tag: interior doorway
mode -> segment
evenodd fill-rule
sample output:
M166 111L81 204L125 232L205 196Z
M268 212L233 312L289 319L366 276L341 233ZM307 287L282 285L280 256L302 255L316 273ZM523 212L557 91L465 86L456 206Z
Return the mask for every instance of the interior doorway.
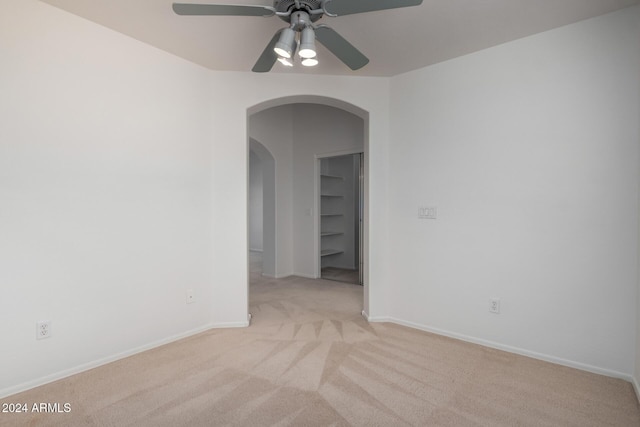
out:
M266 147L255 139L250 139L249 146L248 173L248 230L249 270L250 274L257 274L275 278L276 272L276 240L275 223L276 219L275 204L275 159Z
M362 269L363 265L363 227L364 199L363 152L344 155L326 157L318 159L319 205L319 239L320 245L319 252L320 276L324 279L362 285L363 281Z
M364 153L360 159L363 172L361 195L362 199L361 213L362 223L355 250L360 255L354 269L360 274L356 283L362 283L363 311L368 312L369 305L368 220L368 173L369 113L358 107L336 99L310 95L277 98L247 109L247 125L249 148L247 158L248 167L251 160L250 153L256 145L269 154L274 179L263 179L264 192L262 200L264 205L263 232L262 272L255 268L261 259L252 255L250 235L247 239L249 280L248 289L257 289L253 279L258 283L275 283L281 279L290 281L294 278L311 279L321 279L320 258L320 214L317 165L319 158L358 153ZM266 185L273 185L274 197L266 197ZM267 230L273 232L272 246L267 244ZM267 257L270 251L272 271L267 272ZM248 293L248 306L259 301ZM269 210L273 214L271 221L267 221L266 214ZM265 166L264 161L262 165L264 175Z

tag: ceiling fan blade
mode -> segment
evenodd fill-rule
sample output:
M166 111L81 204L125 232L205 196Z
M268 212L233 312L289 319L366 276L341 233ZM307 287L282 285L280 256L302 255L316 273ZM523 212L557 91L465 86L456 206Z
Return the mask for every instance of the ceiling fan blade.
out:
M331 0L326 3L325 9L331 14L334 14L338 16L361 13L382 10L415 6L422 4L422 0Z
M353 70L357 70L365 66L370 60L334 30L326 25L319 25L315 30L316 39L344 63Z
M271 16L275 14L275 8L264 6L238 5L227 5L205 4L193 4L173 3L172 7L175 13L179 15L188 15L209 16L213 15L224 16Z
M260 56L252 69L253 72L269 72L277 60L277 55L274 50L274 48L280 36L282 29L277 31L267 45Z

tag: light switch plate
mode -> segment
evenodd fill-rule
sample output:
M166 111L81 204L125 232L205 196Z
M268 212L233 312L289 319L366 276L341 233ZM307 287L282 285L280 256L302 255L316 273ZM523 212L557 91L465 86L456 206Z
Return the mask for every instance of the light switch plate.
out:
M437 217L437 207L433 206L420 206L418 209L418 218L421 219L436 219Z

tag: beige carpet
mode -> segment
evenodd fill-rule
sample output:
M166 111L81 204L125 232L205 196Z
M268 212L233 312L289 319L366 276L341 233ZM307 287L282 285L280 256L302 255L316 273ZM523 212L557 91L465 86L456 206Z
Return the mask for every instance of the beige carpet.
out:
M321 278L326 280L330 280L353 284L359 284L359 271L357 270L348 269L333 267L325 267L321 269Z
M390 324L369 324L360 316L363 287L328 281L293 278L282 280L264 280L254 273L251 294L252 326L244 329L213 330L5 399L1 402L50 402L71 403L71 412L67 414L0 414L0 425L113 426L325 426L594 426L640 426L640 409L631 385L623 381L555 365Z

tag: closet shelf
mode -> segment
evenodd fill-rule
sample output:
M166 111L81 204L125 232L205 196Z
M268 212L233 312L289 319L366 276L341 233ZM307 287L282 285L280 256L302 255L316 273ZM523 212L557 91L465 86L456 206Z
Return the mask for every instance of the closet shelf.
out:
M341 235L345 233L338 231L324 231L322 232L321 233L321 237L331 236L336 235Z
M344 197L343 195L329 194L321 194L321 197L336 198L340 198Z
M321 251L321 255L322 257L327 256L343 253L344 252L343 250L335 249L324 249L322 250Z
M324 174L320 174L321 178L336 179L342 180L345 179L341 176L330 175Z
M343 216L343 214L341 213L323 213L322 212L321 217L338 216Z

